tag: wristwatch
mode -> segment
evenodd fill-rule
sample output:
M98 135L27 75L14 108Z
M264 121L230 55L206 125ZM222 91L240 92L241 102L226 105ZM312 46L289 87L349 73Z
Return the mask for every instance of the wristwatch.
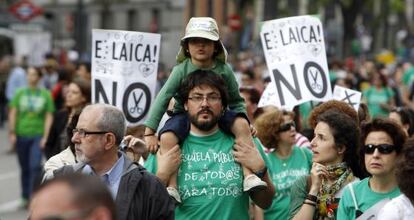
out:
M265 175L267 172L267 167L265 166L264 168L253 173L255 174L255 175L262 179Z

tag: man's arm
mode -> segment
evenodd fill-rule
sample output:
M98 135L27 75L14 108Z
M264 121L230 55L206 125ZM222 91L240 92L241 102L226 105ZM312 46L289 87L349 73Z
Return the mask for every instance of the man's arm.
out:
M161 154L158 150L157 157L157 168L156 175L161 181L165 186L167 186L171 176L175 171L177 171L181 163L181 152L179 146L180 145L175 145L173 148L166 152L167 153Z
M266 168L265 163L259 152L257 148L252 148L247 146L243 143L236 143L234 146L234 156L235 160L244 166L256 173ZM271 206L273 197L275 193L275 189L267 171L262 178L263 181L267 183L267 188L263 190L252 192L250 195L255 204L261 208L265 209Z

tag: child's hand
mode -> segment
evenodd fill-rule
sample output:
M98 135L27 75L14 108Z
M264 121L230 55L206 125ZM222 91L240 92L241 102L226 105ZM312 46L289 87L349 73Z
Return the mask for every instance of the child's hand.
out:
M157 151L159 147L158 142L158 137L156 135L153 135L149 136L144 136L144 139L146 143L148 150L150 153L155 154Z

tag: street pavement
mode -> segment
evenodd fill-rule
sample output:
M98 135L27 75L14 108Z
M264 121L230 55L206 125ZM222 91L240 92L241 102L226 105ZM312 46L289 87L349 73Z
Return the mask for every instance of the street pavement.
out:
M17 159L17 155L14 153L8 153L9 147L10 145L8 139L6 126L1 128L0 129L0 220L18 220L27 219L27 210L20 208L20 196L21 192L20 187L20 174Z

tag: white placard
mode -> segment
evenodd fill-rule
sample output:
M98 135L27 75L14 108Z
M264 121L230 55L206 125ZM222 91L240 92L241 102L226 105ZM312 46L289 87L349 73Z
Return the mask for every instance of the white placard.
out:
M327 101L331 99L332 95L325 49L322 24L318 18L310 16L299 16L279 19L264 22L260 34L267 65L272 81L275 86L276 90L274 94L280 107L288 106L289 107L297 105L310 100L321 101Z
M279 100L276 95L277 93L275 84L271 83L269 83L266 87L262 94L258 104L259 109L260 108L268 106L274 106L288 111L292 111L294 107L294 105L291 106L287 105L281 107Z
M362 93L358 91L335 85L333 95L333 99L341 101L343 101L349 104L358 112L359 106L361 101Z
M95 103L105 103L114 105L121 109L124 113L129 124L130 125L140 124L144 121L154 97L158 67L161 35L158 34L126 31L93 29L92 38L92 101Z

